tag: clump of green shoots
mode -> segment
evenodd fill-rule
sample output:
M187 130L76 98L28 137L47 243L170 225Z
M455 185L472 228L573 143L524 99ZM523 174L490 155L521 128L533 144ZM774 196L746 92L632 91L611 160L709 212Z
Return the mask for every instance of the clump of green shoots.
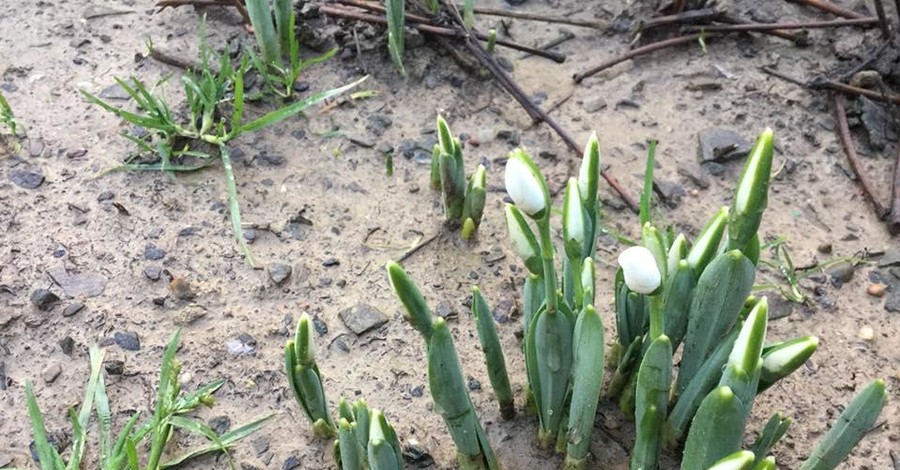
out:
M326 53L308 60L301 60L299 54L299 42L294 30L296 17L292 0L247 0L247 9L252 25L258 53L251 48L247 49L251 63L271 91L282 98L290 98L294 92L294 86L302 70L314 64L331 58L338 50L334 49Z
M9 131L13 136L17 135L17 131L19 130L19 126L12 110L8 102L1 92L0 94L0 123L7 127Z
M206 46L204 28L201 27L200 69L183 75L182 82L189 112L185 120L173 112L165 99L151 92L140 80L133 78L130 82L117 78L117 82L136 104L138 111L134 112L113 105L84 90L82 94L90 101L133 125L139 130L123 135L136 144L141 152L152 157L152 163L136 163L130 160L113 170L181 172L196 171L209 165L214 152L221 161L226 180L226 187L233 232L249 265L256 265L243 234L235 178L227 144L243 134L253 132L299 114L311 106L347 91L361 82L364 78L348 85L316 94L253 119L245 119L244 75L250 65L245 57L234 67L226 55L217 56ZM200 164L184 164L186 158L200 159Z
M461 233L463 238L467 240L474 235L481 221L486 201L486 168L480 164L472 175L467 178L461 144L458 138L454 138L445 120L438 115L437 123L438 143L434 145L431 164L431 188L441 191L445 218L448 223L462 226Z
M90 349L91 372L78 413L70 409L72 449L66 462L51 443L31 383L26 382L26 394L36 450L41 470L76 470L81 468L87 445L88 430L92 411L96 409L99 437L99 444L97 468L101 470L156 470L176 467L191 459L214 452L222 452L228 457L231 468L236 468L227 451L233 444L260 429L274 415L269 415L219 435L206 424L186 415L200 406L214 406L214 394L225 382L220 380L202 386L188 393L183 393L178 378L182 367L175 357L181 334L180 329L170 339L163 356L153 413L148 420L139 425L140 413L135 413L127 422L116 437L113 431L113 420L102 371L104 351L95 346ZM162 458L176 429L203 437L208 443L198 448L175 457Z

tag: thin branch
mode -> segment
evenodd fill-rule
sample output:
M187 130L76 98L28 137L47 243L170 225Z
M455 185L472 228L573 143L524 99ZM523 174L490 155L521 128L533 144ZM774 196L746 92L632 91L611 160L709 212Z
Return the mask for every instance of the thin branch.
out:
M809 82L809 87L815 89L826 89L846 94L864 96L873 100L896 104L900 104L900 96L893 94L889 94L849 85L820 77Z
M327 15L340 17L373 23L382 24L386 24L386 18L382 16L378 16L344 8L336 5L321 5L320 12ZM563 63L566 59L565 55L550 51L546 51L528 46L523 45L510 41L502 39L496 39L496 44L505 47L543 57L558 63ZM453 29L421 23L411 23L409 26L418 30L423 33L460 38L465 35ZM479 33L474 34L480 40L487 40L489 36Z
M819 9L820 10L841 17L851 19L856 19L863 18L864 15L851 11L840 6L829 2L825 0L787 0L787 1L804 5Z
M611 67L630 59L666 48L698 41L702 37L708 37L712 35L697 33L665 40L649 44L629 51L619 56L604 62L584 72L576 74L573 78L576 83L580 83L585 79Z
M688 26L687 31L728 32L758 32L776 30L807 29L818 29L851 26L869 26L879 23L878 18L872 17L865 17L857 19L845 19L826 21L791 22L787 23L754 23L733 25Z
M777 37L791 41L800 46L807 46L810 42L807 31L796 31L796 32L780 30L776 30L760 31L760 33ZM727 14L723 14L717 21L734 25L745 24L753 24L748 22Z
M770 67L763 66L759 69L767 74L783 80L794 84L803 88L808 88L808 84L805 82L782 73Z
M549 50L567 41L574 39L576 36L575 34L569 31L565 30L561 30L559 35L555 38L537 47L541 50ZM531 54L525 54L520 57L520 59L525 59L531 56Z
M714 8L702 8L704 9L691 10L671 15L655 17L645 21L641 22L638 29L642 31L675 24L686 24L706 22L713 20L719 19L724 13Z
M850 131L845 108L845 98L838 94L832 94L835 119L837 124L836 130L843 146L849 164L852 170L855 174L864 196L872 205L878 218L881 219L889 212L878 199L874 193L872 188L872 184L867 175L863 170L863 167L856 152Z
M900 152L899 150L894 166L893 173L892 192L891 211L888 217L888 227L889 231L892 235L896 235L900 234Z
M494 16L545 22L550 23L555 23L601 30L606 30L609 26L607 22L600 20L586 20L574 19L562 16L547 15L534 13L510 11L499 9L476 7L473 13L489 16Z
M539 106L533 103L521 88L499 65L494 56L488 53L481 44L473 39L473 35L466 35L464 43L466 47L481 64L485 66L500 83L520 104L535 122L543 122L553 129L573 152L580 158L583 150L565 130ZM621 185L616 178L605 170L601 170L601 175L633 212L638 213L638 204ZM452 4L448 4L448 8L454 14L457 24L465 30L471 33L465 26L457 8Z
M882 32L882 38L890 38L890 30L882 0L874 0L874 3L877 17L879 21L880 28Z

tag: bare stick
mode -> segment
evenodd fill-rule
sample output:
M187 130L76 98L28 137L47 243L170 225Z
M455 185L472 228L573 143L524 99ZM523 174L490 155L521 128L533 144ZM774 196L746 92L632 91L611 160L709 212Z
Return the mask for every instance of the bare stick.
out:
M874 0L875 7L876 13L882 33L882 38L888 38L890 35L890 30L882 0Z
M807 88L808 84L800 80L787 75L780 72L772 68L763 66L764 67L760 67L760 70L769 75L779 78L783 80L794 84L803 88Z
M893 94L889 94L876 91L853 86L827 79L819 77L809 83L809 87L815 89L827 89L845 94L864 96L874 100L896 104L900 104L900 96Z
M561 30L559 35L555 38L537 47L542 50L549 50L565 42L575 38L575 34L569 31L565 30ZM531 56L531 54L525 54L520 57L520 59L525 59Z
M327 15L348 18L371 23L386 24L386 18L340 7L335 5L321 5L320 12ZM563 63L566 59L565 55L550 51L546 51L501 39L496 39L495 44L546 58L558 63ZM408 25L424 33L426 33L450 37L463 37L463 34L453 29L421 23L415 23ZM473 33L479 40L487 40L489 36L479 33Z
M895 162L893 172L891 212L888 217L888 226L889 232L893 235L900 234L900 152L898 152L897 160Z
M500 83L520 104L535 122L543 122L553 129L573 152L580 158L583 150L565 130L539 106L535 105L516 82L500 67L493 55L489 54L479 42L473 40L473 35L466 35L464 43L466 47L481 64L485 66ZM605 170L601 170L601 175L633 212L637 213L639 209L637 203L621 185L616 178ZM455 16L456 22L467 31L463 21L455 5L450 4L449 8Z
M608 24L604 21L595 19L593 20L586 20L574 19L561 16L557 16L523 12L510 11L499 9L476 7L473 13L489 16L494 16L545 22L563 24L574 26L603 30L608 29Z
M829 2L825 0L787 0L787 1L804 5L819 9L820 10L843 18L854 19L862 18L865 16L844 8L838 5Z
M653 43L631 50L624 54L612 59L606 61L584 72L576 74L573 78L576 83L580 83L585 79L611 67L630 59L662 49L670 47L697 41L703 34L697 33L665 40Z
M754 32L758 32L775 30L808 29L818 29L851 26L869 26L879 23L878 18L872 17L865 17L857 19L846 19L827 21L822 21L779 23L755 23L732 25L687 26L687 30L692 31L723 32L735 32L739 31Z
M877 198L872 189L872 184L867 175L864 171L853 143L845 110L845 101L844 97L838 94L832 94L835 118L838 125L837 131L846 155L849 164L852 170L855 174L864 196L872 205L878 218L881 219L889 212Z
M674 24L685 24L706 22L720 18L724 13L714 8L702 8L704 9L691 10L671 15L655 17L641 23L638 30L645 31L651 29Z
M760 31L760 33L777 37L791 41L800 46L805 46L809 45L809 41L808 34L802 31L795 32L780 30L770 30L768 31ZM747 22L727 14L723 14L717 21L730 24L751 24Z

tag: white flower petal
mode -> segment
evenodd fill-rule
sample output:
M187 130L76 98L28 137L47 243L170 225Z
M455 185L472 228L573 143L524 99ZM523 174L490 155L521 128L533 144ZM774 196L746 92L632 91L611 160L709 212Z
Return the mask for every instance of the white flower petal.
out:
M655 291L661 285L661 275L654 257L651 251L642 246L633 246L623 251L618 258L618 263L623 270L625 283L632 291L642 294L649 294Z
M525 213L532 216L540 212L545 209L546 203L542 186L529 166L519 158L513 157L508 160L506 165L505 178L506 189L513 202Z

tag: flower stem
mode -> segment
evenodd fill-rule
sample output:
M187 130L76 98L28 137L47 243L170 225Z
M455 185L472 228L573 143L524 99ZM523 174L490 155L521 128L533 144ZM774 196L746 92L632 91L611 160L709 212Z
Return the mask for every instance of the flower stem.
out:
M557 278L554 265L554 250L550 234L549 209L548 214L542 219L537 221L540 237L541 255L543 263L543 276L545 283L545 292L547 307L547 313L554 313L558 310L557 283Z
M649 308L650 324L649 332L651 341L664 334L664 326L665 326L663 313L664 307L663 295L661 293L649 296L650 304Z

